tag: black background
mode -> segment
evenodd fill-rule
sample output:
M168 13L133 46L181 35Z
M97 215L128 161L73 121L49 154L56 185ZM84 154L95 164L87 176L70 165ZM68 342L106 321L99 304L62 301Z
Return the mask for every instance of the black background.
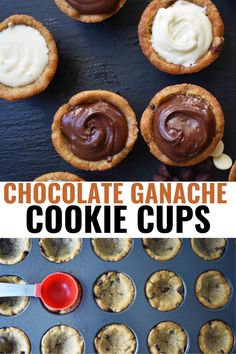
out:
M63 171L74 172L88 180L152 180L153 176L157 171L158 161L152 156L140 135L139 139L132 152L120 165L110 171L102 172L85 172L77 170L62 160L54 150L51 141L51 125L54 114L60 105L68 101L71 96L82 90L93 89L106 89L115 91L126 97L135 110L138 119L156 92L168 85L187 82L200 85L211 91L220 101L224 110L226 122L224 140L227 152L236 160L235 138L236 134L236 27L235 23L236 5L236 0L215 0L225 23L226 44L223 52L219 59L208 68L197 74L185 76L171 76L161 72L153 67L142 54L138 43L137 32L137 27L141 14L149 1L143 0L128 0L126 5L117 15L101 24L85 24L75 21L61 13L52 0L36 0L30 1L0 0L0 20L17 13L32 15L46 26L52 33L58 46L59 52L59 68L54 80L45 92L31 99L14 103L0 101L0 180L31 180L44 173L55 171ZM229 172L215 171L212 178L216 180L226 180Z

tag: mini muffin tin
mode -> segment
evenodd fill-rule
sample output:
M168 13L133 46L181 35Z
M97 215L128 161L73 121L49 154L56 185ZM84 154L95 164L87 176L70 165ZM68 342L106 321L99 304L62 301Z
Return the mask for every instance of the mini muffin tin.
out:
M236 323L235 308L235 275L236 249L235 240L228 239L225 251L220 259L213 261L205 261L194 254L191 247L190 239L184 239L179 254L173 259L169 261L157 261L148 256L143 247L142 240L134 238L131 252L124 258L117 262L109 262L101 260L93 251L90 239L84 239L80 254L68 263L58 264L50 262L40 254L39 239L33 239L30 253L22 262L12 266L0 265L0 275L12 274L20 276L29 283L39 282L47 275L53 272L60 271L70 273L80 281L83 287L83 298L79 307L67 315L60 315L51 313L45 309L39 300L32 298L28 306L24 312L14 317L8 317L0 316L0 327L15 326L23 330L29 337L32 347L32 354L39 354L41 338L49 328L59 324L64 324L77 328L85 340L85 354L94 354L94 339L99 330L105 325L113 323L122 323L131 328L136 334L138 346L137 353L144 354L148 353L147 346L147 338L150 331L156 324L162 321L175 321L187 332L188 340L187 353L195 354L200 352L198 345L198 334L202 325L208 321L215 319L222 320L227 323L235 334ZM134 301L127 309L119 313L113 313L104 311L97 306L93 296L93 289L94 283L100 275L109 271L116 271L125 273L133 280L136 290ZM145 284L150 275L161 269L173 271L183 280L185 291L185 297L183 303L175 310L167 312L161 312L151 307L145 296ZM232 288L231 297L229 303L219 310L211 310L206 308L199 303L194 292L195 281L201 273L210 269L219 270L228 280ZM236 352L236 345L232 352Z

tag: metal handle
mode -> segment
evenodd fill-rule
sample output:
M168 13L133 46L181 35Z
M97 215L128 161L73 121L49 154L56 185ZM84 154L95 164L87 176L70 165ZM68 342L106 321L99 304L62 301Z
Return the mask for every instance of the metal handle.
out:
M35 285L21 284L0 283L0 298L3 297L11 297L30 296L35 296Z

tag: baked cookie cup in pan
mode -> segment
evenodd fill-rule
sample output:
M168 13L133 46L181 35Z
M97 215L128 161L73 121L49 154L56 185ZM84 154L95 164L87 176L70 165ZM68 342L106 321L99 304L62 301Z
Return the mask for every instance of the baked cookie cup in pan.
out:
M58 325L53 327L46 332L42 338L41 343L41 354L66 354L70 353L77 354L83 354L85 345L84 340L82 336L79 331L69 326L65 325Z
M24 99L38 94L46 89L53 78L57 69L58 63L58 54L56 45L52 35L43 24L37 21L33 17L26 15L13 15L4 20L0 25L0 98L12 101Z
M9 353L10 354L30 354L31 352L31 345L30 341L28 337L21 329L14 327L3 327L5 328L0 328L0 353L5 354Z
M194 253L199 257L206 261L214 261L221 258L223 255L226 249L227 245L227 240L224 238L192 238L191 241L191 246Z
M52 172L40 176L38 177L33 181L38 182L48 182L59 181L57 182L64 181L77 182L84 181L82 178L74 174L66 172Z
M115 14L123 7L127 0L96 0L98 1L90 0L54 0L59 9L68 16L76 20L88 23L96 23L101 22L109 18Z
M93 288L93 292L95 300L97 304L102 310L110 312L117 313L121 312L127 308L131 305L134 299L135 295L135 287L133 282L130 277L123 273L111 271L107 273L102 274L96 281Z
M199 86L188 84L182 84L167 87L156 94L142 115L140 126L142 136L148 145L151 153L161 161L167 165L176 166L190 166L195 165L207 159L215 149L222 137L224 132L224 115L221 106L214 96L206 90Z
M39 242L39 246L42 256L46 258L48 261L56 263L64 263L68 262L72 260L79 255L80 252L82 247L82 239L80 238L41 238Z
M150 334L149 332L147 343L150 354L160 354L164 353L169 354L178 354L185 353L187 346L188 340L187 335L184 330L181 326L174 322L168 321L164 321L166 322L161 322L151 329Z
M132 238L92 238L91 241L91 245L94 253L101 259L105 261L114 262L120 261L121 260L128 256L131 251L133 245L133 241Z
M143 238L142 241L145 252L152 258L158 261L168 261L175 258L179 253L182 246L182 242L180 238Z
M171 311L179 307L184 300L185 293L184 286L182 279L175 273L171 271L165 270L161 270L152 274L147 281L145 287L146 298L152 307L162 312Z
M127 326L123 324L117 323L112 323L102 328L96 336L94 342L95 352L98 354L107 354L105 353L114 354L133 354L137 352L137 343L136 336L132 330Z
M0 238L0 264L5 265L14 265L19 263L23 261L28 255L30 251L31 247L31 240L28 238Z
M122 161L129 153L132 149L137 139L138 133L137 123L135 114L127 101L120 96L112 92L99 90L81 92L71 98L68 103L59 108L54 117L52 128L52 141L55 148L59 155L66 161L72 165L80 169L93 171L100 170L106 170L114 167Z
M208 66L217 59L224 46L224 25L220 15L215 5L209 0L153 0L146 8L141 18L138 29L139 39L142 51L149 61L157 68L165 72L172 74L189 74L198 72Z
M198 338L198 342L201 353L208 354L213 354L220 353L229 354L233 348L234 341L234 337L233 333L231 329L227 324L220 320L213 320L206 323L201 327Z
M202 305L210 309L218 309L224 306L229 302L231 294L231 287L227 280L221 272L214 270L210 270L202 273L197 279L195 285L195 293L198 300Z

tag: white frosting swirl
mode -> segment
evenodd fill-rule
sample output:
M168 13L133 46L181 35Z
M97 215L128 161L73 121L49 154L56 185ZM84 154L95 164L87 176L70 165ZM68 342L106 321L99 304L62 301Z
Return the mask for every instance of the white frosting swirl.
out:
M193 65L209 50L213 40L212 25L206 13L206 9L197 5L184 0L179 0L171 6L167 8L161 8L157 13L154 20L152 30L152 45L155 51L168 62L186 67Z
M0 32L0 82L6 86L17 87L24 86L32 83L40 77L48 64L49 60L49 50L45 40L38 30L29 26L23 25L15 25L9 24L8 28Z

